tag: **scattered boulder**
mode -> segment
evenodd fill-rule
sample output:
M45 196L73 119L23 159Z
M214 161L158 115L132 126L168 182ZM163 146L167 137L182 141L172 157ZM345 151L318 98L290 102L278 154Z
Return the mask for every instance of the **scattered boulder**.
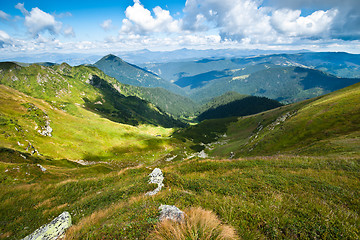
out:
M50 126L50 121L48 118L45 122L45 125L43 126L41 126L41 130L38 130L39 133L44 136L48 136L50 137L52 136L52 132L53 130Z
M159 168L155 168L149 175L150 179L149 180L149 184L153 184L152 183L159 185L158 186L155 190L145 193L147 194L145 195L152 196L158 193L164 185L163 182L164 178L162 172Z
M207 158L208 157L208 153L207 155L203 149L202 151L201 151L197 154L199 158Z
M64 235L67 228L68 229L71 225L71 216L68 212L64 212L61 214L49 223L49 224L41 226L40 228L36 230L31 234L24 238L22 239L25 240L39 240L37 239L46 240L54 240L58 239Z
M162 205L159 207L160 213L160 215L159 220L162 221L168 219L173 220L171 221L182 222L184 219L184 212L180 210L180 209L173 205Z
M42 166L43 165L37 164L38 168L39 166L41 170L43 172L45 172L47 169Z
M38 151L30 142L26 140L28 143L28 145L25 150L28 151L33 155L36 153L39 155L40 155Z

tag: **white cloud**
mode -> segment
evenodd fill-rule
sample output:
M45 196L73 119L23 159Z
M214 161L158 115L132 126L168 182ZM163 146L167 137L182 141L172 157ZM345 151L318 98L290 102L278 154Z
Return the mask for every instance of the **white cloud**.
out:
M121 32L126 33L134 33L143 35L149 33L161 32L170 33L175 33L181 31L181 24L179 20L174 20L169 11L165 10L158 6L153 9L154 16L152 16L151 12L142 5L139 0L135 0L133 6L128 6L125 12L126 18L122 23Z
M37 36L40 32L47 31L52 34L57 34L61 31L62 25L62 23L55 20L55 17L43 11L36 7L37 8L34 8L30 11L29 15L25 16L25 25L28 29L28 30L33 36Z
M261 7L261 1L253 0L187 0L184 11L186 15L184 19L184 27L190 30L196 31L199 30L199 25L193 23L199 23L199 16L201 16L203 24L207 25L201 28L212 27L218 28L223 39L233 39L238 40L247 39L247 40L255 43L260 42L278 41L278 37L270 23L270 9Z
M71 26L67 26L64 30L63 32L65 36L74 37L75 37L75 33L72 27Z
M25 17L24 25L25 25L29 33L34 37L38 37L40 33L47 32L53 35L56 35L62 32L66 36L75 36L74 30L71 26L67 26L64 30L62 22L56 20L54 16L41 10L38 7L32 8L30 12L24 8L24 4L19 3L14 7L20 10ZM71 13L65 13L64 16L71 16Z
M107 31L111 29L112 27L112 21L113 20L110 19L106 20L101 24L99 25L106 31Z
M8 21L10 17L10 15L1 10L0 11L0 19L2 19Z
M307 16L301 16L301 10L280 9L276 9L272 7L265 7L262 0L187 0L184 11L185 15L183 27L189 30L196 31L212 28L217 28L223 40L227 39L236 40L242 43L290 44L300 38L324 38L329 37L334 20L338 13L338 10L334 8L326 11L318 10Z
M24 16L30 15L29 14L29 12L25 9L24 4L25 3L18 3L15 7L15 8L20 10Z
M6 45L11 44L11 39L9 35L4 31L0 30L0 48L3 48L5 44Z
M280 32L288 36L295 37L323 37L328 36L331 28L332 23L338 12L338 10L334 9L326 11L317 11L305 17L300 16L302 12L299 10L281 9L273 12L272 16L271 21L274 27Z

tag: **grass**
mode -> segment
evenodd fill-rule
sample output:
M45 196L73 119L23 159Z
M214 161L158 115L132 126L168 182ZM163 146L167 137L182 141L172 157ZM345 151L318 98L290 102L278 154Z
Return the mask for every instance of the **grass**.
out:
M297 104L286 106L248 117L206 121L170 136L173 130L149 125L132 126L116 123L76 105L64 106L72 112L65 111L46 101L33 98L0 84L0 220L0 239L21 239L65 211L70 212L74 224L67 232L66 239L150 239L157 232L168 236L170 228L192 234L190 238L205 231L235 233L242 239L360 239L360 207L359 98L359 84L329 95ZM158 222L160 204L175 205L181 210L188 211L188 220L184 226ZM157 186L148 183L148 176L155 167L161 168L164 174L164 188L154 197L144 195ZM35 131L35 124L46 115L50 120L50 125L53 129L52 137L42 136ZM211 155L211 159L189 158L190 149L201 146ZM25 150L30 142L42 155L32 154ZM81 159L97 164L84 166L73 161ZM230 151L237 153L234 159L226 159ZM28 113L29 106L36 106L35 112ZM164 159L177 155L170 163ZM37 164L48 169L43 173Z
M194 240L200 239L209 240L227 240L238 239L233 228L229 226L220 224L222 223L213 212L204 209L197 207L199 208L191 208L185 212L185 218L183 222L179 223L168 219L161 222L157 225L155 229L150 235L148 239L161 240L181 240L185 239Z
M1 130L0 141L4 147L15 149L21 151L25 151L29 141L42 155L57 159L66 159L77 160L82 159L90 161L115 161L123 164L128 163L134 165L146 162L151 162L165 155L173 150L176 145L176 141L167 137L172 133L172 129L147 125L133 126L115 123L87 110L75 105L76 115L70 114L60 109L56 109L47 102L27 96L10 88L0 85L0 93ZM36 106L42 114L46 113L50 120L50 126L53 128L52 137L45 137L36 132L35 127L39 124L39 120L33 118L36 116L29 116L27 105Z
M231 160L189 160L174 164L165 164L158 166L164 171L165 187L154 197L146 197L145 193L156 187L147 183L149 174L152 170L143 166L121 170L112 165L88 166L75 165L71 162L55 165L58 161L44 160L40 163L49 170L43 174L35 164L36 159L21 163L1 163L1 175L12 175L12 180L1 184L0 212L3 223L0 231L2 238L13 239L22 238L64 211L70 211L74 225L68 232L67 239L146 239L162 225L158 222L159 212L158 207L162 204L174 205L183 210L199 207L211 211L222 224L232 227L241 239L294 239L301 238L358 239L360 235L359 229L360 195L359 179L360 175L360 157L305 157L285 156L253 157ZM25 171L30 172L30 177L26 178ZM5 169L11 169L11 173L5 173Z
M346 88L327 95L290 105L285 106L254 115L233 119L220 119L215 122L205 121L179 132L175 136L179 138L183 137L191 140L195 142L210 143L208 147L207 151L211 156L219 158L228 158L233 151L237 157L242 156L252 156L282 154L291 154L319 156L332 154L336 155L344 153L357 155L359 151L360 140L359 136L360 126L360 83Z

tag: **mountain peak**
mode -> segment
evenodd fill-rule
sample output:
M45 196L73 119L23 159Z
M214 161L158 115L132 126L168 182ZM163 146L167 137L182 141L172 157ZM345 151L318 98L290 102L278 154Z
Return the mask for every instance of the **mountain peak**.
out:
M108 61L119 61L123 62L123 60L119 57L115 55L111 54L109 54L105 56L101 59L99 61L103 60Z

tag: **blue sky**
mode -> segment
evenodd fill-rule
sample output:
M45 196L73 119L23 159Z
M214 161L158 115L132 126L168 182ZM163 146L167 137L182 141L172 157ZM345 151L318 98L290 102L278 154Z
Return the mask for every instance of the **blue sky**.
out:
M99 53L113 51L126 51L137 50L146 48L152 50L171 50L186 47L196 49L219 48L264 49L284 50L305 49L316 51L345 51L360 54L360 0L220 0L119 0L115 1L107 0L90 0L86 1L70 0L55 1L43 0L25 0L21 1L7 0L0 0L0 54L10 56L22 54L43 53Z

